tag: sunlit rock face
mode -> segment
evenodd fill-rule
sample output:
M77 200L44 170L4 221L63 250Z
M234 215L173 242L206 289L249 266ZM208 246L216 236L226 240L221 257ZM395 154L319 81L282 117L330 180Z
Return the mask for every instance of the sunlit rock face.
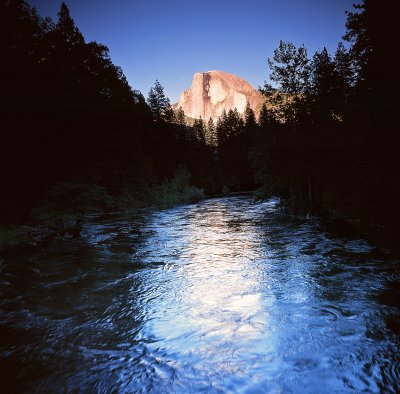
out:
M195 74L191 86L188 90L183 92L178 103L176 104L176 108L182 107L187 116L193 118L202 118L207 120L211 117L213 120L217 120L222 113L224 108L227 111L236 108L240 114L244 113L247 103L249 103L251 108L258 114L264 99L248 82L237 76L225 72L212 70L207 72Z

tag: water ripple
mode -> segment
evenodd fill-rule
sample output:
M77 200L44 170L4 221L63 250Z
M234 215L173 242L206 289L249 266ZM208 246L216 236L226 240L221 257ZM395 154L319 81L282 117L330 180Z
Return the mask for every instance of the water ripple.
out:
M92 216L84 230L85 242L68 245L60 245L43 252L16 255L1 264L0 301L0 366L7 376L3 387L18 387L21 391L46 392L58 387L66 392L216 392L398 392L400 383L398 278L395 272L396 262L378 259L374 249L367 241L331 233L314 218L296 222L277 208L276 201L256 202L245 196L207 200L198 204L168 209Z

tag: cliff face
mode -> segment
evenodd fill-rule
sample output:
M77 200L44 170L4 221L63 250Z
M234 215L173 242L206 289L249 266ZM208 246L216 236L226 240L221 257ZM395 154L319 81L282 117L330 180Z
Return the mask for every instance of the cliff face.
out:
M207 71L209 72L195 74L190 88L182 93L179 102L175 104L176 108L182 107L186 115L192 118L200 118L200 115L206 122L210 117L215 121L222 114L223 108L227 111L236 108L240 114L244 113L248 101L250 106L255 112L257 117L264 100L260 94L246 81L234 75L220 71Z

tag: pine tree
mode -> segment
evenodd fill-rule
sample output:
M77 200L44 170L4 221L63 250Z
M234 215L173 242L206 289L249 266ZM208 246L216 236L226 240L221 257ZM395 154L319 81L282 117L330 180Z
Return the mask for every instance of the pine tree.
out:
M271 121L271 116L270 112L267 108L265 104L261 108L258 121L258 125L262 128L267 128Z
M165 96L164 89L157 79L154 86L149 90L147 102L153 115L153 119L158 122L163 120L168 122L173 120L173 111L170 104L169 98Z
M268 63L271 71L270 79L278 84L277 89L272 89L266 84L261 91L270 94L275 90L273 97L279 112L278 117L283 120L294 125L302 122L302 118L306 117L309 111L309 96L311 92L311 78L312 66L307 54L307 50L303 45L297 48L293 43L287 43L280 41L279 47L274 51L274 55L272 59L268 59Z
M335 72L336 72L334 64L325 46L321 52L316 52L313 58L312 63L312 83L313 93L319 96L328 96L333 94L335 89Z
M193 127L196 139L200 142L201 145L205 145L206 144L205 131L205 126L201 117L201 115L199 119L195 119L194 122Z
M338 90L339 84L339 78L333 61L326 48L325 48L320 52L316 52L313 57L312 64L312 92L314 96L314 112L313 116L315 120L318 119L321 121L328 122L333 119L337 119L340 98Z
M250 104L251 103L247 102L244 115L245 121L245 127L247 131L255 129L257 124L256 119L254 112L250 106Z
M212 118L210 117L207 124L207 133L206 138L207 144L208 144L215 147L216 146L218 145L218 139L216 131L216 127Z
M217 121L216 127L217 143L218 148L221 148L228 138L228 132L226 128L227 120L227 114L225 109L224 108L220 116Z
M272 59L268 59L268 63L271 70L270 79L280 85L280 89L284 92L293 95L301 95L309 92L310 84L311 66L307 54L307 50L304 45L297 48L293 43L280 41L279 47L274 51L274 55Z
M184 109L183 111L182 107L179 107L176 111L174 115L174 117L175 123L182 127L183 127L186 125Z
M83 36L79 30L76 26L75 23L71 17L67 5L63 2L62 2L58 16L58 21L56 25L56 30L61 36L64 42L69 46L74 46L81 45L85 42Z
M340 42L337 47L334 57L335 71L336 69L337 74L340 79L341 85L338 86L338 90L343 91L347 96L355 83L355 76L354 67L350 53L346 50L342 42Z
M241 134L244 128L244 122L242 118L237 109L237 108L232 109L228 111L226 123L227 135L228 138Z

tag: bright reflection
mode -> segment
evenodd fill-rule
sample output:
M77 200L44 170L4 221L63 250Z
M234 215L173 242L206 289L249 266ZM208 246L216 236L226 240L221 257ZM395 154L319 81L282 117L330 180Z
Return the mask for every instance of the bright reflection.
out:
M259 287L260 283L256 278L257 272L251 271L253 261L258 257L254 243L256 242L255 235L251 227L243 230L229 224L222 210L218 210L206 219L202 219L203 226L196 226L196 220L189 229L186 240L190 245L190 255L192 263L185 267L185 272L187 276L187 284L184 297L191 306L188 324L197 325L199 331L208 336L223 336L226 340L231 341L233 336L246 340L255 336L266 323L266 316L262 312L260 291Z
M244 342L253 341L261 335L266 336L268 332L268 309L262 303L261 286L266 287L256 261L261 258L256 227L244 217L232 222L232 211L227 216L223 205L212 211L195 209L193 213L189 211L185 218L187 225L181 229L179 240L172 234L168 234L169 229L163 228L163 242L179 242L180 252L169 271L171 278L170 285L179 290L172 300L167 293L163 303L168 312L163 319L155 319L152 323L152 330L156 337L166 339L173 348L181 353L199 352L213 354L218 346L221 352L225 344L232 352L232 343L243 346ZM272 339L268 346L272 346ZM223 362L218 367L222 367Z

